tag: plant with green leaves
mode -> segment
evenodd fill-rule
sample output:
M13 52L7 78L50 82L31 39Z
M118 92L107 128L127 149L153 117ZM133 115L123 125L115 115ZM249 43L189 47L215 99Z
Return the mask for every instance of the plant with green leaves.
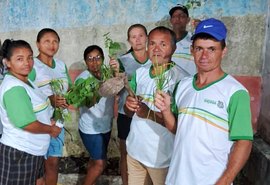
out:
M166 72L170 66L175 65L171 63L169 63L159 64L157 57L156 55L155 57L155 61L153 61L153 73L156 87L156 91L165 91L165 90L168 86L171 79L171 78ZM147 118L150 118L150 116L152 120L156 121L156 115L154 111L153 110L151 115L151 109L149 109L147 116ZM154 91L152 96L153 98L156 92L155 93Z
M90 107L97 103L101 97L100 96L98 93L98 91L100 84L99 80L92 76L89 77L81 82L72 86L70 90L66 93L65 97L68 103L68 104L72 104L73 106L78 107L85 106Z
M103 36L105 40L105 48L108 48L109 53L109 57L116 59L119 52L120 52L121 48L121 47L120 43L116 42L113 41L109 36L110 32L107 33L103 35Z
M161 65L158 63L157 56L155 58L155 62L153 62L153 68L155 76L156 90L161 91L162 91L167 87L170 80L170 77L165 73L169 66L169 65L173 65L170 63L161 64Z
M65 97L64 96L64 91L63 80L61 79L52 79L50 83L50 85L54 95L61 96ZM54 115L54 119L57 121L58 120L65 121L71 121L71 116L67 109L65 109L61 107L55 107Z
M112 68L111 67L104 64L102 64L101 67L101 82L103 82L109 79L114 77L114 72Z

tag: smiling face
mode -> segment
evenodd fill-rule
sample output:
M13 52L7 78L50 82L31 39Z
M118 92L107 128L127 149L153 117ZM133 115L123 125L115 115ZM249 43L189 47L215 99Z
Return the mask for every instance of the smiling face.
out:
M222 49L221 43L220 42L209 39L198 39L194 41L194 45L192 46L191 51L194 57L194 60L198 70L198 73L213 72L219 72L222 70L221 67L221 62L227 51L227 48Z
M33 65L33 55L32 51L28 48L22 47L18 47L20 48L14 48L12 52L12 54L9 60L6 61L6 64L8 68L9 72L19 79L27 83L28 75L32 69Z
M86 57L86 60L85 61L89 71L96 77L99 78L101 77L101 66L103 62L103 58L101 53L96 49L94 49L94 50L88 53Z
M172 38L169 32L162 32L158 30L154 30L149 36L148 47L148 55L151 61L159 65L165 64L171 62L171 57L175 50L175 45L172 44Z
M131 29L128 35L129 36L128 41L131 46L132 47L134 51L142 50L146 50L147 36L145 32L142 28L139 27L135 27Z
M58 37L55 33L51 32L48 32L44 34L37 43L37 46L39 51L41 55L44 55L48 57L53 57L57 52L59 48L59 41Z

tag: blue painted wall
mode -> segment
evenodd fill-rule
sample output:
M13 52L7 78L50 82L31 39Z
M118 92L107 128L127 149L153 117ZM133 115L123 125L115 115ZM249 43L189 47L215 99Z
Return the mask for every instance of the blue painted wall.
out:
M0 32L35 30L45 27L52 27L57 29L74 28L78 28L97 25L103 25L110 26L110 25L139 23L155 22L160 20L168 15L168 10L174 5L178 3L186 4L189 0L1 0L0 3ZM249 14L265 14L267 7L267 0L200 0L201 6L190 11L191 15L201 18L208 17L235 16L243 16Z

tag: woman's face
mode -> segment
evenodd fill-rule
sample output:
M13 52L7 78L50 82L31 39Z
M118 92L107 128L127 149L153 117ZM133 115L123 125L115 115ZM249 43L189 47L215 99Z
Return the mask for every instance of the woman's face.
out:
M147 36L142 28L138 27L136 27L132 29L129 33L129 37L128 41L131 46L132 47L134 51L141 50L146 50Z
M32 51L28 48L20 47L22 48L15 48L12 53L12 55L9 60L6 61L6 64L8 68L10 73L17 77L19 79L26 82L28 77L28 75L31 71L33 66L33 55Z
M41 37L39 42L37 42L37 46L40 53L41 54L45 55L49 57L53 57L57 52L59 48L59 42L58 38L56 34L52 32L47 32Z
M96 49L92 51L87 54L87 56L86 61L85 61L89 71L93 74L97 74L99 75L95 77L100 77L100 72L101 66L103 62L103 59L101 53L97 50Z

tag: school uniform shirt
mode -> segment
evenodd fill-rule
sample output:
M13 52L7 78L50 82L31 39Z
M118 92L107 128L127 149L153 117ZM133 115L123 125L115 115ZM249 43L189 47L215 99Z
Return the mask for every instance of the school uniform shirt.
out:
M168 174L166 180L166 185L182 185L215 184L226 168L230 152L233 144L235 140L252 140L253 136L251 124L250 101L248 93L246 89L230 75L225 74L222 78L202 88L198 88L195 83L197 77L191 77L181 80L176 91L175 97L175 101L178 108L178 122L174 146L173 154Z
M120 72L126 72L124 73L128 76L128 80L130 81L133 73L140 67L148 64L151 63L149 59L148 58L143 62L141 63L135 58L134 53L133 51L122 56L120 56L118 60L120 65ZM123 108L125 103L126 98L128 95L128 93L125 88L124 89L120 91L119 96L120 96L118 106L118 112L122 114L126 114L125 113Z
M46 155L50 140L50 134L34 134L23 130L24 127L37 120L43 124L50 125L52 121L50 121L53 109L47 96L42 93L39 88L34 85L31 81L28 81L29 85L23 82L10 74L6 74L0 88L0 106L1 120L3 127L3 132L1 140L3 144L27 153L38 156Z
M93 134L106 133L110 131L111 131L113 115L113 111L114 97L101 97L101 98L98 103L97 103L93 106L89 108L85 106L80 107L79 127L80 131L86 134ZM91 76L94 76L87 70L85 70L76 78L75 83L76 84L80 83L81 82Z
M63 93L67 92L67 91L69 87L72 83L66 66L64 62L58 59L54 58L52 67L50 67L42 62L38 58L34 58L34 64L33 69L29 75L29 79L33 81L42 91L45 95L49 96L53 95L53 92L51 88L50 83L53 79L58 79L63 81Z
M132 118L132 120L129 134L126 141L127 147L127 151L130 156L143 164L148 167L155 168L164 168L169 166L173 148L174 136L168 129L152 120L138 117L136 112ZM146 104L152 111L160 112L154 105L154 94L156 91L156 81L157 77L152 75L151 71L153 66L150 64L140 68L136 70L136 72L131 81L131 87L137 95L143 98L142 102ZM188 74L172 62L169 68L164 73L167 80L164 86L163 91L167 92L172 93L175 85L184 77Z
M176 63L179 66L186 71L191 75L194 75L197 71L196 66L194 62L194 59L192 55L190 50L192 43L191 38L192 34L189 32L187 32L187 35L182 39L176 43L176 49L172 57L172 61Z

